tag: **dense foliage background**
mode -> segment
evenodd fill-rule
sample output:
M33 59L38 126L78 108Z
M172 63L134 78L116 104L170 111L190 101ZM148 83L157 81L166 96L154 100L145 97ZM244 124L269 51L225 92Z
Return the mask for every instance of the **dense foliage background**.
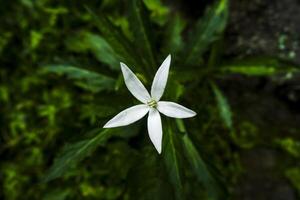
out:
M299 2L295 0L283 1L258 1L234 0L196 1L131 0L127 1L115 0L66 1L50 0L1 1L0 14L0 124L0 199L38 199L49 200L80 199L273 199L298 199L300 195L300 139L299 132L300 124L299 67ZM194 118L183 121L163 118L164 138L162 155L158 155L148 138L145 118L131 126L106 130L102 129L103 124L120 111L136 102L125 87L119 66L120 61L128 64L148 88L159 65L170 52L172 56L171 72L164 99L179 102L196 111L198 115Z

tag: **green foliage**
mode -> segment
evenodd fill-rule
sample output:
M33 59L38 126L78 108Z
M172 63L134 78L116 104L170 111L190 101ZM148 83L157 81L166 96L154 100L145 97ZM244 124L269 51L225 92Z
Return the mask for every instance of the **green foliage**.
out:
M223 185L218 182L212 175L207 166L201 157L196 148L190 139L187 134L183 136L183 142L186 156L195 174L199 180L207 189L209 197L213 199L226 199L226 191L223 187Z
M48 66L44 67L42 73L55 73L59 75L65 75L69 78L74 80L76 85L82 88L96 93L105 90L113 90L114 88L115 83L114 79L111 78L101 74L87 70L78 68L73 66L65 65L51 65L53 66Z
M71 192L72 191L68 190L57 189L53 191L48 194L46 194L46 196L42 199L45 200L64 200L68 197Z
M291 155L297 158L299 158L300 156L300 141L297 141L291 138L285 138L283 139L279 139L275 140L275 143L279 145L280 147Z
M150 40L155 36L150 32L150 24L148 16L146 13L145 7L142 1L136 0L130 0L129 3L129 10L130 14L129 17L130 23L130 27L132 31L134 37L134 41L135 47L139 49L140 54L142 61L143 64L147 66L147 69L151 69L155 67L156 65L155 58L152 45L154 43Z
M163 48L164 47L163 51L166 55L170 53L173 55L174 55L182 48L183 44L182 33L186 25L185 21L178 15L175 15L170 21L166 29L164 38L163 42L164 42Z
M254 147L258 141L258 130L256 126L250 122L248 121L240 121L238 127L237 126L238 131L232 131L230 136L236 144L237 145L242 148L249 149Z
M159 24L160 25L164 25L167 21L168 15L170 11L170 9L166 6L162 5L162 2L159 0L144 0L145 6L151 11L151 15L150 16L153 22L155 22Z
M241 66L231 66L223 69L227 71L230 73L244 74L246 75L259 76L272 75L276 73L276 69L272 67L258 66L247 66L249 67Z
M0 9L1 28L0 39L0 113L1 128L0 133L0 198L9 200L26 199L62 200L67 199L134 199L226 199L235 192L235 188L243 180L241 174L245 172L240 163L241 149L250 150L258 144L263 145L260 126L265 122L261 121L257 124L245 117L242 109L228 99L220 89L222 81L234 74L255 77L279 77L283 76L287 79L298 72L298 68L290 63L282 60L261 58L248 59L222 58L223 51L222 44L226 36L223 32L227 23L229 11L229 0L217 0L211 4L203 16L195 21L180 6L184 1L137 0L123 1L112 0L79 2L74 4L64 1L46 1L21 0L13 2L5 1ZM173 122L163 120L164 133L162 154L158 155L148 138L145 118L135 125L108 130L102 129L106 121L136 101L126 89L120 70L119 61L128 64L142 81L149 88L155 72L161 62L169 54L173 55L170 74L164 100L180 102L196 111L197 117L186 120L186 126L180 119ZM272 143L267 142L270 148L279 148L288 153L289 165L285 173L295 188L299 188L299 163L294 159L299 157L299 142L285 132L287 136Z
M133 49L132 49L129 41L119 28L115 25L105 16L98 17L94 12L89 9L88 8L89 13L93 16L94 22L96 26L116 54L119 59L123 62L128 63L133 66L137 66L138 62L136 62L136 56Z
M289 180L290 180L293 185L297 190L298 191L298 195L300 195L300 169L296 167L297 168L291 168L287 170L286 170L285 174Z
M224 123L227 127L227 128L231 129L232 127L232 113L229 105L227 100L220 90L219 89L215 84L211 84L212 86L212 88L216 98L217 104L219 111L221 117L224 122Z
M96 136L92 137L92 138L77 142L72 144L66 145L60 154L55 160L54 163L47 173L47 176L45 176L44 181L49 181L61 176L67 172L71 167L75 165L93 152L99 145L104 143L108 139L112 136L112 131L108 130L101 131L99 130L95 130Z
M179 151L177 137L178 137L174 131L172 131L172 128L169 121L168 125L164 131L164 137L163 141L164 147L163 154L166 165L168 176L169 174L170 181L174 188L174 191L177 199L184 199L183 192L182 180L181 175L182 177L181 172L180 168L181 168L180 164Z
M235 74L240 74L250 76L269 76L277 74L290 74L294 73L298 71L298 69L278 60L265 58L265 59L261 58L257 58L253 59L254 58L246 60L240 60L234 61L221 67L221 69L224 73Z
M88 32L80 32L79 34L74 36L70 38L66 41L66 45L69 50L80 53L84 53L89 52L93 53L93 54L98 61L106 64L113 70L119 70L119 63L112 48L106 41L104 38L98 35Z
M186 46L184 52L185 52L184 56L185 60L184 63L191 65L196 65L200 64L203 54L214 41L217 40L220 35L223 31L226 25L228 14L228 0L219 0L209 9L208 9L204 17L199 20L196 24L195 28L192 29L190 36L189 41Z
M135 166L133 166L127 178L129 187L129 199L136 199L147 200L156 199L160 200L167 199L174 199L174 197L171 186L166 179L166 172L164 169L164 163L154 152L151 146L142 149L143 156L140 156L136 161Z

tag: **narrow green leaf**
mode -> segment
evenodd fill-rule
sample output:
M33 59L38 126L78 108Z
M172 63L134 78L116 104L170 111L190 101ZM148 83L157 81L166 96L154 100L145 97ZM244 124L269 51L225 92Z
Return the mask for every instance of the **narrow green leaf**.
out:
M221 118L223 119L224 123L225 124L227 128L231 129L232 127L232 114L230 106L226 98L215 84L212 83L211 85L216 98L217 104L220 114Z
M285 175L289 180L290 182L297 191L300 196L300 168L298 167L292 167L294 168L290 168L286 170L285 171Z
M129 3L129 10L130 27L133 33L135 46L139 51L141 54L141 58L144 64L150 69L155 69L156 65L155 58L154 53L153 55L152 39L155 35L151 34L150 23L143 1L139 0L130 0Z
M184 199L182 181L180 169L180 163L179 156L177 151L178 146L178 142L175 134L172 130L170 123L169 122L164 130L163 149L163 155L165 162L170 181L174 189L175 194L177 199L181 200Z
M159 200L174 199L174 196L171 185L168 183L166 175L163 164L159 158L159 156L152 146L148 146L142 150L141 155L137 160L136 158L136 163L132 169L131 169L129 174L127 178L127 183L129 196L129 200Z
M162 26L163 25L167 22L167 18L170 11L170 9L162 4L161 0L143 0L143 1L148 9L151 11L151 15L150 16L152 21L153 21L158 24Z
M275 140L275 144L279 145L281 149L282 149L288 153L292 156L296 158L300 158L300 141L293 139L295 138L286 137L288 138L283 138L277 139Z
M170 53L173 55L179 51L183 46L183 42L182 35L181 35L186 25L186 23L183 18L182 19L179 15L175 15L169 22L165 32L163 43L163 53L166 55Z
M89 32L79 32L81 33L75 35L74 37L70 37L65 43L68 49L75 52L92 52L94 56L95 56L97 60L108 65L111 69L115 70L119 70L119 62L116 54L112 48L107 42L104 38L99 35L94 34Z
M218 0L211 8L207 10L205 16L198 21L195 28L191 31L190 38L188 42L184 51L186 51L185 56L185 64L198 65L201 61L203 54L208 48L211 43L218 39L218 38L223 32L225 28L227 22L228 14L228 0Z
M84 69L83 69L68 65L49 65L42 68L42 73L55 73L59 75L65 75L70 79L74 80L76 85L84 89L94 92L99 92L105 90L113 90L115 85L115 80L107 76L91 71Z
M131 43L128 39L122 32L119 28L114 25L106 16L102 16L98 17L91 9L87 8L88 12L92 15L95 24L98 29L101 33L101 34L109 44L117 55L119 57L120 61L127 63L130 67L135 67L139 66L139 62L136 62L139 60L134 48L133 48Z
M75 165L86 157L90 155L99 145L104 143L107 139L113 135L112 133L113 132L108 129L101 131L101 129L95 130L98 134L92 138L77 142L77 143L66 145L63 149L59 156L55 159L54 163L47 173L43 180L45 182L52 180L56 178L60 177L66 172L73 166Z
M183 144L185 151L184 150L186 157L187 158L194 172L198 179L206 188L208 192L209 197L216 200L225 200L226 198L226 190L213 176L209 170L209 169L201 157L194 145L186 133L183 137Z
M268 66L267 64L261 63L262 64L248 65L237 65L223 66L221 69L221 71L227 74L239 74L249 76L270 76L278 74L291 74L300 70L294 67L286 67Z
M69 189L55 189L51 191L47 194L44 196L42 200L63 200L67 199L71 192L72 191L68 188Z
M265 57L252 57L248 58L245 58L241 60L236 60L230 61L232 62L225 63L219 68L222 73L229 74L240 74L248 76L270 76L278 74L285 74L290 76L294 73L299 71L299 66L297 66L284 60L280 60L275 58Z
M268 76L273 75L279 72L276 68L272 67L264 66L265 65L255 66L244 66L240 65L242 66L231 66L222 68L222 70L227 72L228 73L237 74L241 74L251 76Z
M115 53L111 46L106 42L106 40L98 35L97 35L90 33L86 33L85 36L84 41L89 45L92 52L97 59L101 62L108 64L111 68L112 69L120 71L120 65Z

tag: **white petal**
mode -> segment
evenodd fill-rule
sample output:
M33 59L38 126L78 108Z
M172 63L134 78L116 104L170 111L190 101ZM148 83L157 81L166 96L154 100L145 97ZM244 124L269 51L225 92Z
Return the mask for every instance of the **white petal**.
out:
M144 103L147 103L151 98L148 92L144 86L141 82L136 76L124 63L120 63L125 83L128 89L132 94L134 96L140 101Z
M149 112L148 119L148 132L150 139L160 155L162 147L162 129L161 118L159 113L156 109L152 108L151 108Z
M151 95L154 100L159 101L163 94L165 89L168 77L170 64L171 62L171 55L168 55L168 56L164 61L156 73L156 74L153 81L151 89Z
M195 116L196 114L195 112L185 107L173 102L163 101L159 101L161 102L158 102L157 108L159 111L160 112L167 116L175 118L189 118Z
M149 107L146 105L143 104L139 105L133 106L124 110L118 114L113 118L106 123L103 128L110 128L114 127L125 126L133 123L145 116L149 110Z

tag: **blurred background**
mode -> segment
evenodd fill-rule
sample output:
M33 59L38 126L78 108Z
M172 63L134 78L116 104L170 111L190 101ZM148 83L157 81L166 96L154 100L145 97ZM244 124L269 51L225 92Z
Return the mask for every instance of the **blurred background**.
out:
M6 200L27 199L49 200L88 199L217 199L252 200L300 200L300 75L299 71L300 57L300 0L201 0L197 1L187 0L91 0L87 1L47 0L16 0L12 1L1 1L0 16L0 199ZM135 125L106 131L102 129L104 123L119 112L136 102L124 85L119 65L119 61L126 62L148 88L159 65L170 52L172 56L171 72L165 99L180 102L198 113L197 117L182 121L174 120L170 123L163 118L163 125L168 131L164 131L163 155L158 155L148 138L145 118Z

